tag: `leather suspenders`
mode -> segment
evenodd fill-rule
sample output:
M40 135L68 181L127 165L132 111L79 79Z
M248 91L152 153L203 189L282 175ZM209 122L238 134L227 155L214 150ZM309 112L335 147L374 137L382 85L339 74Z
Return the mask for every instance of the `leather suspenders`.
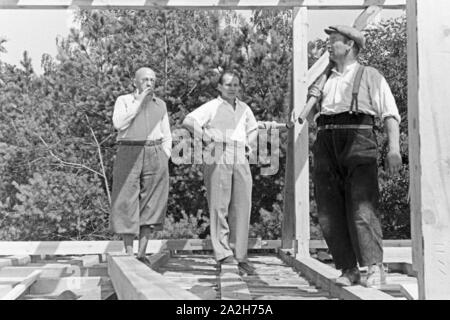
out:
M359 91L362 78L365 68L365 66L361 65L360 65L354 80L353 88L352 93L352 99L349 114L353 114L354 111L357 115L359 113L358 98Z

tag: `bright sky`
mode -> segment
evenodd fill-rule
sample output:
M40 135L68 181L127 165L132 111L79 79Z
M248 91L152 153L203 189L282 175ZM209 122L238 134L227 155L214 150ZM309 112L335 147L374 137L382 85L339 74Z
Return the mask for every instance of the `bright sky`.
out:
M0 60L13 64L18 64L22 58L23 53L26 49L32 59L34 68L37 73L43 72L40 66L42 54L47 53L53 56L56 56L56 36L67 36L72 23L72 15L70 10L10 10L0 9L0 37L4 37L8 40L5 46L8 52L6 53L0 53ZM310 10L308 14L309 26L309 39L324 38L323 29L329 25L342 24L352 24L354 19L358 16L361 10ZM403 10L386 10L382 12L381 18L385 19L398 16L402 14Z

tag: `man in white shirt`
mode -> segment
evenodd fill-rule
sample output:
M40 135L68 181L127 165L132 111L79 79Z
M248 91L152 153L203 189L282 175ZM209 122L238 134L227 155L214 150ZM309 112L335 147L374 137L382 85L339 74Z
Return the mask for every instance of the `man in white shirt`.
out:
M211 238L216 260L221 264L238 264L242 271L252 275L254 267L248 263L247 255L248 243L248 236L251 208L252 177L249 164L244 152L256 149L257 134L258 124L249 106L237 98L241 85L239 75L233 71L224 71L220 78L218 88L221 96L204 104L186 116L183 125L197 137L202 138L203 142L212 141L213 150L212 159L204 153L203 161L204 171L204 181L207 191L207 195L210 217L210 228Z
M386 171L392 175L397 173L402 164L399 145L399 124L401 120L395 100L385 79L376 69L369 67L362 68L357 61L358 52L365 47L365 39L361 32L349 26L334 26L324 30L329 36L330 43L328 47L330 58L335 65L321 93L316 87L310 91L311 96L322 97L319 113L315 117L318 128L317 138L313 147L315 196L318 210L319 221L326 241L333 257L336 268L342 270L342 274L337 280L337 285L346 286L360 283L361 277L357 263L361 267L368 267L368 274L364 285L371 286L385 282L383 266L382 230L377 211L379 198L377 155L377 143L374 131L374 117L380 117L383 121L387 133L389 150L386 159ZM359 86L356 80L361 79Z
M169 187L169 180L168 161L171 155L172 139L166 106L165 102L155 96L154 92L156 77L154 72L149 68L141 68L135 73L134 84L137 90L133 93L124 95L118 97L114 106L113 121L114 126L118 131L117 144L119 145L114 163L112 197L112 205L110 219L110 226L112 231L122 236L127 254L133 255L133 241L135 236L139 236L139 245L137 258L144 263L150 264L145 255L148 241L153 231L162 230L166 212Z

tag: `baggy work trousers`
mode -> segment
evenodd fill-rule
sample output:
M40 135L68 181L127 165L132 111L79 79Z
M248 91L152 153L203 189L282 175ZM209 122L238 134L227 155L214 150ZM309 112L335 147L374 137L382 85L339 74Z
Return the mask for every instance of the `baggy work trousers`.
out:
M220 260L232 255L234 246L234 255L237 261L242 262L247 261L248 236L251 208L252 178L249 163L237 164L216 164L204 164L204 181L207 191L207 198L210 216L210 231L212 244L216 260Z
M374 131L369 129L333 129L319 131L313 148L314 160L314 175L315 195L318 211L319 222L325 239L333 257L336 269L347 269L356 267L358 262L361 267L381 263L383 258L382 239L382 231L377 211L379 196L377 166L377 144ZM342 121L346 120L344 115Z

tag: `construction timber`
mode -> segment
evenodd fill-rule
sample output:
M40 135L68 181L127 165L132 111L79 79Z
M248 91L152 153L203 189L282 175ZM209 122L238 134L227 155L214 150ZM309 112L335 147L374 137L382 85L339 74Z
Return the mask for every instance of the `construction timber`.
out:
M386 263L393 269L390 275L392 285L377 291L356 286L348 289L337 289L332 280L338 275L332 267L313 258L310 251L321 245L310 242L309 221L309 143L308 125L296 123L289 131L286 172L285 199L281 241L277 243L267 242L267 246L254 250L274 250L273 256L257 255L251 256L263 274L271 264L296 273L300 282L306 281L313 291L328 293L324 297L346 299L366 298L386 299L391 298L450 299L450 145L447 140L450 135L450 114L447 109L450 93L446 86L450 83L450 1L444 0L405 0L203 0L199 1L177 0L0 0L0 9L137 9L142 10L165 9L260 9L281 8L292 9L293 21L292 112L299 116L305 108L308 88L323 72L328 64L328 56L324 55L315 65L308 69L308 10L364 9L360 17L368 20L381 9L406 8L408 41L408 103L410 188L412 232L410 246L386 247ZM71 245L64 243L33 243L1 244L0 255L6 255L0 261L1 271L32 269L20 275L14 271L2 275L0 293L9 298L33 297L33 292L45 284L55 296L58 288L67 288L66 280L45 279L48 264L62 260L61 264L73 265L78 263L80 277L72 279L75 287L84 287L84 281L96 284L97 292L107 291L110 280L118 298L135 299L166 297L177 298L178 294L200 299L203 295L189 287L188 283L212 283L192 275L189 281L171 281L169 275L176 277L176 265L187 265L183 273L188 280L189 267L199 270L204 267L217 277L210 289L218 292L216 297L258 297L275 294L270 289L257 291L249 278L239 276L235 270L214 270L212 261L206 256L179 254L180 249L171 245L176 242L155 242L157 250L153 250L155 265L145 269L132 258L122 256L119 243L73 243L74 251L70 251ZM84 279L81 273L91 269L78 261L91 258L93 254L103 257L95 265L108 271L108 279L101 276ZM258 279L269 288L271 281ZM235 286L242 295L234 295ZM83 245L91 251L82 252ZM147 284L140 287L136 282ZM45 259L35 259L39 255ZM190 258L192 263L185 264Z

